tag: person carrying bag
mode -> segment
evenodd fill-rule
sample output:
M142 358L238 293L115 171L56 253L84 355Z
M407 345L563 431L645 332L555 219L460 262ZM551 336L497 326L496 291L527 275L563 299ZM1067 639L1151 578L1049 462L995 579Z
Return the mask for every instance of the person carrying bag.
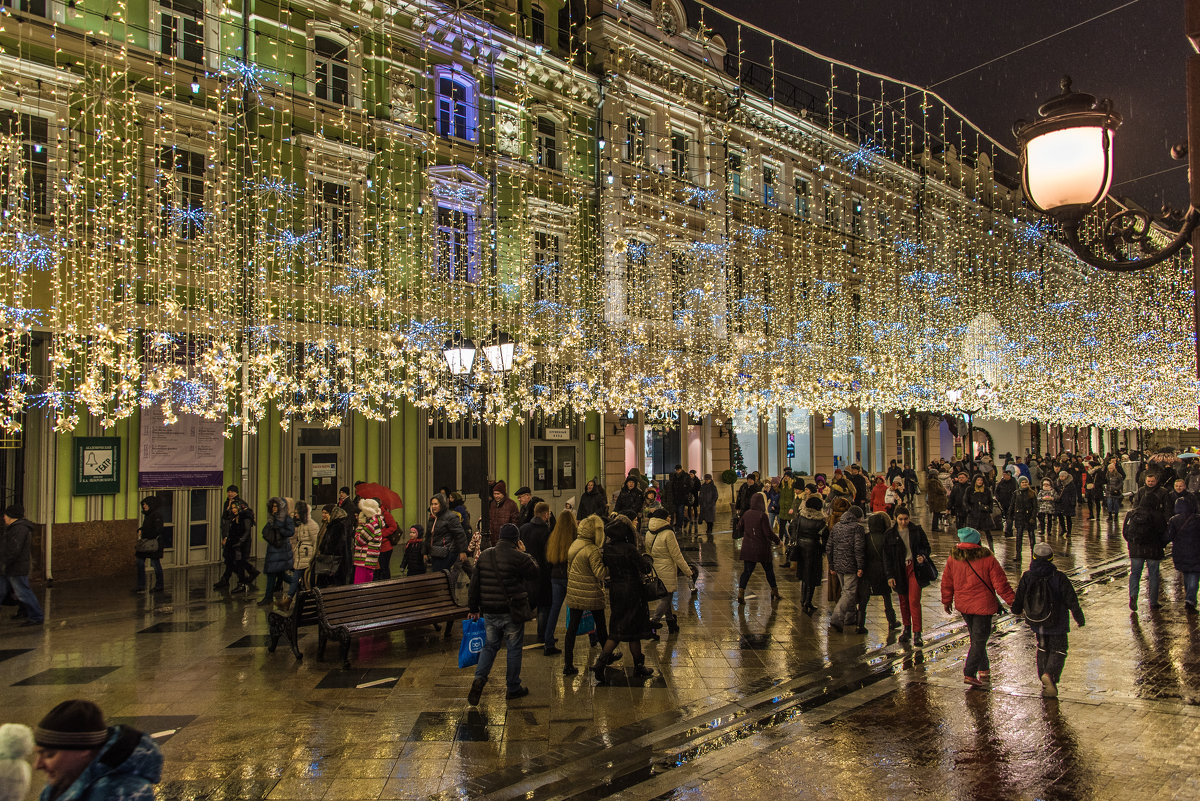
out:
M969 632L971 644L964 666L964 683L975 687L984 686L990 681L990 665L986 648L991 631L993 617L1002 609L998 596L1011 605L1015 599L1015 594L1002 568L990 550L981 546L981 536L979 531L969 526L958 530L959 542L947 561L941 584L942 603L947 614L951 614L955 608L962 614Z

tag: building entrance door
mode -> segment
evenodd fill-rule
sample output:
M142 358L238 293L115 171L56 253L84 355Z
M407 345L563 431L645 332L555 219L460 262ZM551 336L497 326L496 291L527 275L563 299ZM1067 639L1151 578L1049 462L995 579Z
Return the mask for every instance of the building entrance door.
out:
M580 485L578 479L579 466L578 461L578 451L575 444L547 444L533 446L533 474L531 487L535 493L551 504L552 512L557 515L565 506L566 501L575 496L576 511L578 507L577 489Z
M917 441L915 432L903 432L902 437L902 458L904 467L910 467L916 469L917 463Z
M430 442L429 462L432 476L431 495L443 487L462 493L473 527L479 519L480 511L480 495L483 479L480 463L481 451L478 441L471 443L451 443L444 441Z
M337 504L338 487L349 484L348 472L345 468L342 445L343 433L341 429L327 429L315 426L298 426L296 430L296 444L293 465L299 484L295 497L306 501L313 511L327 504ZM314 516L319 520L319 512Z

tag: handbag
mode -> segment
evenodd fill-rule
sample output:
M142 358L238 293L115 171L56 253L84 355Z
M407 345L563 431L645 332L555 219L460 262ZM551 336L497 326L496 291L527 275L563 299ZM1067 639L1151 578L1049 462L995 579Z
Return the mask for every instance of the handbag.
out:
M151 555L156 553L159 549L159 540L139 537L135 544L135 554L144 555Z
M579 622L577 626L576 633L580 635L590 634L595 631L595 620L590 610L585 610L581 612L577 609L573 610L571 607L567 607L567 619L570 620L573 612L579 614Z
M486 640L486 625L483 619L464 619L462 623L462 639L460 644L458 665L460 669L476 665L479 660L480 653Z
M974 568L970 561L966 561L966 563L974 575L992 592L996 599L998 604L998 610L997 614L1006 614L1008 610L1006 608L1002 600L996 592L994 587L988 582L983 579Z
M826 599L828 603L833 604L839 601L842 593L842 589L840 577L837 573L830 573L826 591Z
M642 555L643 565L649 571L642 574L642 597L645 602L651 602L659 600L667 596L669 592L655 570L652 558L647 554Z
M917 580L919 586L923 588L931 584L938 579L939 571L936 565L930 556L926 555L923 562L916 562L914 559L914 575Z
M332 554L317 554L312 561L314 575L328 577L340 574L342 560L340 556Z

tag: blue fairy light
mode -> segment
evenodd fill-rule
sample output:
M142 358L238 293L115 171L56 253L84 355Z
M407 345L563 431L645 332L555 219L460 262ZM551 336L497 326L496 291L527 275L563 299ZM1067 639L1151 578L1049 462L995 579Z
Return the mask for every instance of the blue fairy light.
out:
M884 148L869 138L862 142L854 151L841 155L840 159L844 165L851 169L857 169L876 165L885 152Z
M271 178L254 182L248 181L247 185L253 193L264 196L273 196L279 199L296 199L303 196L304 190L296 184L279 178Z
M1053 224L1047 219L1038 219L1032 222L1028 222L1018 227L1015 233L1016 238L1023 244L1036 247L1045 241L1053 231Z
M15 236L15 243L13 247L0 250L0 259L6 264L16 269L19 273L23 273L30 269L35 269L39 271L46 271L53 268L58 258L57 250L41 234L18 232Z
M907 262L913 259L919 258L922 254L928 250L928 246L916 240L902 238L898 238L893 242L894 248L902 262Z
M690 186L683 190L689 202L695 203L698 207L705 203L713 202L720 197L720 193L717 189L706 188L695 186Z

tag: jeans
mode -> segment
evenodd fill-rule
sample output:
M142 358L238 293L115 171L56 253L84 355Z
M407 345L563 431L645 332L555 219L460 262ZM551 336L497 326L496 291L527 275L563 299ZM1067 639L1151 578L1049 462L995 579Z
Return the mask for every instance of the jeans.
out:
M16 599L24 609L29 621L35 623L41 623L44 619L44 612L35 594L31 589L28 576L7 576L8 582Z
M860 580L856 573L839 574L842 586L841 596L831 615L831 623L845 626L857 624L858 583Z
M564 654L565 665L572 665L574 648L577 635L583 612L588 610L579 610L568 606ZM595 636L598 642L603 643L608 639L604 608L596 610L590 610L595 624Z
M1105 495L1105 501L1108 513L1110 516L1115 517L1118 515L1121 502L1121 495Z
M146 580L145 575L145 563L148 558L154 570L155 576L155 587L159 589L163 588L164 583L163 576L163 572L160 559L148 556L137 556L136 559L138 564L137 575L137 582L136 586L139 591L145 589Z
M688 513L687 515L688 508L686 504L679 504L675 506L675 524L678 526L682 526L688 519Z
M964 614L962 614L967 625L970 637L970 648L964 664L964 675L975 676L980 671L990 671L990 663L987 652L987 642L990 636L992 627L992 615Z
M921 588L915 576L915 567L913 562L909 560L906 564L906 578L907 584L906 593L898 596L902 622L905 628L921 634L922 627ZM897 590L904 589L898 582Z
M1129 597L1132 602L1136 602L1139 595L1143 564L1148 570L1149 598L1151 605L1156 605L1159 601L1160 574L1159 570L1160 560L1155 559L1131 558L1131 569L1129 583Z
M520 676L524 641L524 623L516 620L508 613L489 613L482 615L486 628L486 641L481 651L474 677L476 682L486 683L498 651L502 636L506 642L507 654L506 679L508 692L517 691L521 686Z
M776 580L773 568L773 561L769 559L761 562L744 561L744 568L739 581L739 588L744 591L756 565L761 564L767 579L768 583L772 590L776 589Z
M1046 634L1035 631L1037 646L1036 656L1038 676L1048 674L1056 685L1060 680L1068 649L1068 634Z
M551 603L547 606L538 607L538 618L537 639L545 644L546 648L555 647L555 633L560 613L566 594L566 579L551 578Z
M1192 572L1190 573L1183 573L1184 586L1185 590L1185 602L1189 604L1193 607L1196 607L1198 590L1200 590L1200 573Z
M295 568L290 572L289 587L287 594L287 598L293 598L297 595L302 577L306 569Z

